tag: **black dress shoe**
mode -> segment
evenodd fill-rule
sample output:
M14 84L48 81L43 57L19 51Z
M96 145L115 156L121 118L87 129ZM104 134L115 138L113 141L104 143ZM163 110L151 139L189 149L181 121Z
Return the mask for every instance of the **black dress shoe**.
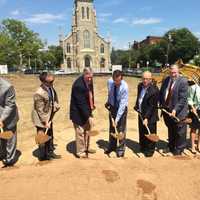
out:
M104 151L104 155L105 154L109 155L113 150L108 149Z
M120 157L124 157L124 153L119 153L121 154L117 153L117 157L120 158Z
M61 155L58 155L53 152L54 153L52 153L48 156L53 159L60 159L61 157Z
M152 157L153 155L153 153L151 152L144 152L144 156L147 157Z
M14 165L14 163L12 162L9 163L9 162L3 160L3 165L5 165L1 168L13 167Z
M176 150L172 152L174 156L177 156L182 155L182 151L178 150Z

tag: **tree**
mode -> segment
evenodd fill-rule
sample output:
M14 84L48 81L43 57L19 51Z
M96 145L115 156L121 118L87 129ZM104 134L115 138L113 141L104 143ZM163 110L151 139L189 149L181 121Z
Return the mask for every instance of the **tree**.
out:
M0 33L4 35L10 43L8 44L12 43L12 46L7 45L8 48L10 53L14 52L15 56L15 62L12 64L16 64L21 67L26 63L26 65L30 65L28 64L29 62L31 57L33 58L37 56L38 52L43 46L43 44L38 34L34 32L28 28L27 27L25 23L14 19L5 19L4 21L3 19L1 26ZM2 44L1 42L0 45Z
M199 47L199 43L198 38L195 37L193 33L191 33L187 28L184 28L180 29L173 29L169 31L164 35L164 38L167 42L168 40L169 35L171 35L171 42L169 41L170 44L169 49L169 63L173 63L177 61L179 59L181 59L186 63L195 56L198 51Z

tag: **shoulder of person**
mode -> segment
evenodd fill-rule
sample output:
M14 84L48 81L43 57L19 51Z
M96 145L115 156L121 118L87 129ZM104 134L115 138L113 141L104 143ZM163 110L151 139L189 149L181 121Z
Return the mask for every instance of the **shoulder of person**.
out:
M73 86L74 87L78 87L82 85L83 81L83 76L82 75L80 76L74 81Z
M151 89L153 93L159 93L159 89L156 85L152 84L150 85L150 89Z
M2 78L0 78L0 85L3 85L1 86L5 88L8 89L13 86L10 82Z
M46 89L45 91L41 86L36 90L35 94L41 95L41 96L47 93Z
M107 81L107 85L108 83L109 85L114 83L113 79L111 78L113 77L109 78Z
M181 82L187 83L188 85L188 79L186 77L182 76L179 77L179 78Z
M170 80L170 76L166 76L168 77L164 78L163 83L165 83L169 81Z
M122 80L122 82L123 88L128 90L128 85L126 81Z

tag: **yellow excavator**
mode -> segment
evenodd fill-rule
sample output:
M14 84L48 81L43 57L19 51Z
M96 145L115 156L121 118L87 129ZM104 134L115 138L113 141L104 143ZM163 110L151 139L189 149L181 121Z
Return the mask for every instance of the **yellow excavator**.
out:
M178 60L175 64L179 66L180 72L181 75L187 78L189 82L191 81L192 83L192 81L199 84L200 82L200 67L194 65L188 64L184 64L181 58L180 60ZM154 76L154 81L156 84L160 84L164 78L168 76L169 74L169 68L164 68L166 69L162 69L161 74L160 72L159 76Z

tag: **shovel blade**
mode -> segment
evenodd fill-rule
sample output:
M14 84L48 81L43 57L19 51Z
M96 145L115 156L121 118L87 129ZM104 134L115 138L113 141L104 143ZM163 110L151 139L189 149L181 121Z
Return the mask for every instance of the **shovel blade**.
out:
M125 136L125 135L121 133L116 133L118 134L114 133L109 133L111 134L113 138L120 140L123 140Z
M158 142L160 140L158 135L153 133L151 134L145 135L150 141L154 142Z
M12 138L13 136L13 132L11 131L4 131L0 133L0 138L3 139L8 140Z
M88 135L91 136L95 136L99 135L99 131L97 130L90 130L89 132L88 130Z
M43 144L44 144L49 141L51 137L44 133L44 132L40 132L35 136L35 140L36 144L40 145Z

